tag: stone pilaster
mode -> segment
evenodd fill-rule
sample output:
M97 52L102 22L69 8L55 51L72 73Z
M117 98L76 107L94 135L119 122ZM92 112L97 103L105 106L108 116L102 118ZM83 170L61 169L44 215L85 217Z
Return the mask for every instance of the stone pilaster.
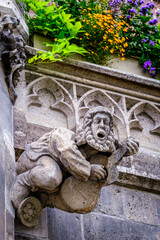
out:
M22 20L22 15L21 20L17 19L20 18L20 13L16 6L14 1L9 0L7 1L0 1L1 18L0 21L0 110L0 175L0 239L9 240L14 240L15 238L14 220L15 214L10 199L10 189L15 176L15 154L14 149L13 130L13 104L16 98L16 95L14 95L14 87L18 79L17 77L18 71L22 69L24 65L25 56L23 47L24 45L24 41L22 35L26 37L28 34L27 26L25 24L21 24Z

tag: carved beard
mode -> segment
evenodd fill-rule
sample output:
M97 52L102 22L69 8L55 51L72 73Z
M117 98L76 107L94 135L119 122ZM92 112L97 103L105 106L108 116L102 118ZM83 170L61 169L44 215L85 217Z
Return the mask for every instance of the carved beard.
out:
M95 140L94 136L93 135L90 127L87 127L86 132L86 141L88 144L89 145L95 149L101 152L106 152L111 153L115 150L114 139L113 132L110 131L110 132L107 136L106 140L103 144L101 141Z

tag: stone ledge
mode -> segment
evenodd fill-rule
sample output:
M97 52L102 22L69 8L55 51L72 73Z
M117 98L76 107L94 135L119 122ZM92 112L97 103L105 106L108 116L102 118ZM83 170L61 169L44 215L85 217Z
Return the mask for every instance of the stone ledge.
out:
M160 179L152 179L147 177L143 177L143 176L137 173L138 174L132 173L127 173L120 170L119 174L119 178L118 179L114 184L119 185L117 186L122 186L134 189L142 190L145 191L159 194L160 192Z
M160 81L149 78L127 73L114 69L86 62L69 59L62 62L57 62L49 64L40 64L29 66L31 65L26 65L26 70L30 72L35 74L39 74L39 76L47 76L59 78L78 83L83 84L87 86L92 86L97 88L101 88L107 90L139 98L160 103ZM27 46L28 54L34 55L36 53L37 49ZM27 83L31 82L28 78Z
M47 238L41 238L26 234L19 233L15 233L15 240L23 240L21 239L26 240L50 240Z
M58 63L64 65L68 64L73 66L76 67L91 71L98 73L104 74L113 77L129 81L131 81L138 84L150 86L159 88L160 90L160 81L155 79L153 79L135 74L128 73L123 71L105 66L103 66L91 63L85 61L81 61L72 59L67 59L62 62L56 62ZM28 46L26 46L26 49L29 55L35 55L39 49ZM52 65L53 67L53 64L45 64L45 69L47 65L48 66L47 69L54 69L50 67ZM44 64L40 64L39 66L43 68Z

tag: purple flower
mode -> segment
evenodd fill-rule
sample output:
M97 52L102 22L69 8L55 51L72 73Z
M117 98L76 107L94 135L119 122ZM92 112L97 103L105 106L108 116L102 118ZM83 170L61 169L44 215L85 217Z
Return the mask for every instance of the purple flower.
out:
M144 0L140 0L139 3L140 5L144 3L145 1Z
M128 15L127 18L130 19L131 17L132 16Z
M152 64L151 60L147 61L146 61L143 66L145 69L146 70L148 70L148 67L150 69Z
M132 0L128 0L128 3L133 3L133 1Z
M136 9L130 9L129 12L134 14L135 12L136 14Z
M109 5L112 6L114 5L114 2L109 2Z
M148 39L141 39L141 42L144 43L148 41Z
M158 21L158 19L153 19L149 21L150 26L151 25L155 25Z
M156 68L154 67L152 67L152 63L150 59L149 61L146 61L143 66L143 67L145 70L145 72L148 71L150 76L154 78L156 78Z
M155 42L150 40L149 45L150 47L151 45L154 46L155 44Z
M151 67L149 71L150 76L156 78L156 68L154 67L155 68Z
M160 12L158 11L156 12L157 16L160 16Z
M141 9L140 13L145 16L147 14L148 10L146 6L142 6Z
M134 4L137 8L138 6L138 5L135 1Z
M147 2L146 4L147 8L149 8L153 9L155 5L153 3Z

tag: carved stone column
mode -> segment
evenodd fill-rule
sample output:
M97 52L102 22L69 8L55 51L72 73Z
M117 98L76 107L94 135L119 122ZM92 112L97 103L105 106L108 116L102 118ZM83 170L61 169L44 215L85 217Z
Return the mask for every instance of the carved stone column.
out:
M20 27L17 32L17 27L21 25L19 19L15 17L16 13L20 15L19 10L16 9L16 6L13 1L0 1L1 18L0 19L0 110L0 175L0 239L7 240L14 240L14 210L10 201L10 188L12 183L15 176L15 155L14 151L13 128L13 104L16 99L16 95L14 92L14 87L18 79L17 77L18 72L23 68L24 64L25 56L23 46L24 48L24 41L22 35L20 35ZM25 31L23 28L23 36ZM25 35L27 35L26 31Z

